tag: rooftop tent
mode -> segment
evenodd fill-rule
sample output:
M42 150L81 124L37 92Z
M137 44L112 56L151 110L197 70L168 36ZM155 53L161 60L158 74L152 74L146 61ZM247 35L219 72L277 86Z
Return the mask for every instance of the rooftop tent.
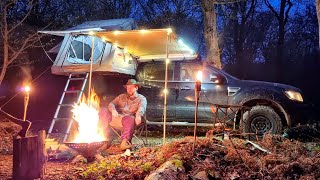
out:
M102 41L99 37L88 35L88 32L94 32L116 30L131 30L137 28L135 21L130 18L128 19L115 19L96 21L89 21L69 29L61 31L38 31L42 33L60 36L64 36L64 41L49 51L53 53L58 51L58 54L51 69L53 74L64 75L75 72L88 72L89 70L91 55L93 52L93 72L114 72L134 75L136 69L137 63L131 55L123 52L123 50L107 42ZM83 33L85 34L78 34Z
M176 60L193 59L197 57L189 48L178 39L176 34L170 29L131 30L131 28L136 27L134 22L132 22L132 26L123 26L125 24L129 24L119 20L119 25L115 25L114 20L109 20L112 22L110 26L103 25L95 26L91 25L98 23L93 23L90 25L79 25L78 28L74 28L64 31L40 31L43 33L58 35L64 35L64 39L52 68L52 73L55 74L67 75L74 72L90 72L90 65L91 55L93 55L93 66L92 71L105 73L112 72L134 75L137 67L137 63L154 60L163 60L168 58L171 60ZM122 30L118 30L119 28L114 27L122 27ZM124 27L128 28L127 30L123 29Z

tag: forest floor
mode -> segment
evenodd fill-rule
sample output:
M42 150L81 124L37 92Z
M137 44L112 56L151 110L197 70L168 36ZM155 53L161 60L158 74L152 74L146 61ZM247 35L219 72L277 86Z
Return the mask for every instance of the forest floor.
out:
M252 142L236 136L236 132L231 132L222 136L216 131L210 130L210 128L199 128L196 142L194 147L193 128L183 127L171 127L167 128L166 142L163 146L163 136L161 127L153 127L148 132L148 142L147 146L142 146L138 145L134 148L129 156L124 156L123 152L118 149L118 145L116 140L110 148L102 152L99 159L89 163L85 160L74 161L74 158L70 159L49 160L45 166L46 171L44 179L143 179L160 167L163 167L164 162L173 161L177 168L165 173L161 172L161 179L320 179L320 138L318 129L307 130L307 128L297 128L288 131L295 139L286 138L282 135L265 135L263 139L259 141ZM12 136L19 131L19 127L8 121L2 120L0 124L0 179L12 179Z

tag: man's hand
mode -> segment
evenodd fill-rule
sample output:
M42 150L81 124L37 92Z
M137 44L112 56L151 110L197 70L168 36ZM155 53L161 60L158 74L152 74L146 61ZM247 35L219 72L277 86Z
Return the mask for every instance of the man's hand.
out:
M135 124L137 125L141 124L142 120L141 122L141 116L139 115L138 114L135 118Z
M112 112L111 112L113 117L118 117L119 115L117 111L116 110L112 110Z

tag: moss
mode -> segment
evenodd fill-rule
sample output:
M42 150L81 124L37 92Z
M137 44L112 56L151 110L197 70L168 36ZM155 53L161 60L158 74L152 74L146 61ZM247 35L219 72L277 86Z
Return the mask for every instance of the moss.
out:
M142 165L141 166L142 170L145 172L149 172L150 171L153 164L152 162L147 162Z
M171 160L172 163L178 168L183 168L184 166L183 167L183 162L181 160L175 159L176 160Z

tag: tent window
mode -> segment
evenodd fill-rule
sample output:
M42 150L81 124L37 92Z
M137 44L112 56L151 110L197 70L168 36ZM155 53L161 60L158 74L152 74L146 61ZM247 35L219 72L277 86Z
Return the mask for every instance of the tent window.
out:
M72 40L72 45L70 47L70 56L68 57L81 59L85 61L90 61L91 51L91 47L87 44L85 44L81 42L74 40L73 42Z
M102 56L106 45L100 38L92 36L86 36L82 35L80 36L74 37L70 45L68 53L68 60L70 63L81 64L89 64L90 62L92 52L92 47L94 47L93 58L93 63L96 63ZM94 38L94 42L92 42L92 38Z

